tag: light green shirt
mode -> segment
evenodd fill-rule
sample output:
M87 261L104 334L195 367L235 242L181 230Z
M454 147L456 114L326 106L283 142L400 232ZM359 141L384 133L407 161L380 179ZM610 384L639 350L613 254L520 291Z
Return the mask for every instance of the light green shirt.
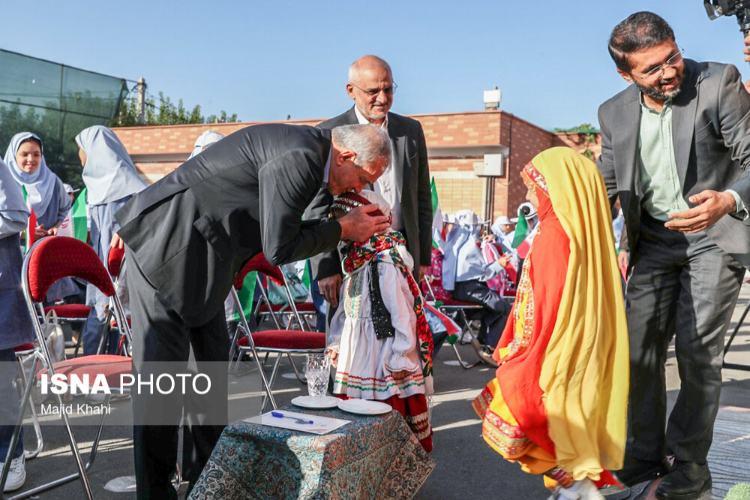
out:
M675 159L672 136L672 110L670 101L666 101L661 112L650 109L641 101L642 109L639 136L640 186L642 194L643 206L650 215L658 220L666 221L670 212L685 210L689 208L683 197Z

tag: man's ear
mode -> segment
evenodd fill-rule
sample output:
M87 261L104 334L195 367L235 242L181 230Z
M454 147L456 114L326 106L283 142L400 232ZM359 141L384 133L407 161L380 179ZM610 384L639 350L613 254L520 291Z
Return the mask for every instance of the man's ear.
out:
M337 166L341 166L347 161L351 160L353 161L356 157L356 152L349 150L341 150L336 158L336 162Z
M346 91L349 97L353 100L355 99L354 94L354 87L351 83L347 83L345 87L346 89Z
M619 68L615 68L620 76L629 83L633 83L633 79L631 75L628 73Z

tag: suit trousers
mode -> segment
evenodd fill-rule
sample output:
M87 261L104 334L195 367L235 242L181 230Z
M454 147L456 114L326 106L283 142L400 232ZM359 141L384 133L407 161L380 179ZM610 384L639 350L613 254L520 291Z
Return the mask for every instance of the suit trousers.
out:
M174 311L160 300L158 293L143 274L132 253L127 249L126 258L130 265L126 278L129 290L134 350L134 371L142 377L155 374L152 362L176 362L177 371L187 371L191 348L199 371L212 373L211 397L217 400L223 398L222 402L210 408L188 397L183 398L180 394L165 395L133 395L134 424L134 452L138 499L177 499L176 492L171 483L171 476L175 472L178 450L178 433L180 418L184 415L183 475L192 488L206 463L224 427L215 423L227 419L227 394L226 363L228 359L229 341L223 308L200 327L187 327ZM153 421L174 422L170 425L140 425ZM224 362L205 364L201 362Z
M643 214L639 241L633 256L633 265L626 289L626 301L630 346L630 385L626 461L659 461L671 453L680 461L705 463L712 440L714 422L718 409L721 388L724 338L736 303L745 269L715 244L704 232L688 235L666 229L661 223ZM675 341L675 352L681 384L677 399L667 422L665 366L672 337Z
M499 294L489 288L485 283L478 280L455 282L455 289L452 294L455 299L484 306L481 315L481 328L477 339L484 345L494 348L497 344L504 329L511 307Z

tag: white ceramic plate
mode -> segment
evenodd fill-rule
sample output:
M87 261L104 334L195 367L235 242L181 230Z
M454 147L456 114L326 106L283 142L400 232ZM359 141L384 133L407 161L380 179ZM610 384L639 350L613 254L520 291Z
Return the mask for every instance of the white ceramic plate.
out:
M310 396L297 396L291 400L291 403L296 406L312 409L327 409L336 408L340 400L338 398L331 396L314 397Z
M338 408L344 411L351 413L365 415L378 415L388 413L392 411L392 407L387 404L379 402L360 399L349 399L347 400L338 400Z

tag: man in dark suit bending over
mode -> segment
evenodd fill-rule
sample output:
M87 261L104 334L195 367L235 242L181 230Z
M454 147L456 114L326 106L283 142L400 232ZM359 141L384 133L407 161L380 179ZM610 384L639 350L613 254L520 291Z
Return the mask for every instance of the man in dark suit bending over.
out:
M390 141L385 131L369 125L346 126L327 131L309 127L274 124L248 127L231 134L136 196L117 215L129 265L128 279L134 343L134 368L142 376L152 361L187 361L191 345L197 362L227 360L229 348L223 305L234 277L248 259L262 250L273 265L291 262L334 249L341 239L361 241L389 226L386 217L370 215L377 206L362 207L337 220L302 221L302 213L322 187L334 196L348 190L358 191L376 181L390 161ZM174 422L173 426L136 425L134 429L135 466L138 498L177 498L170 481L177 458L177 428L183 403L178 397L173 404L154 404L154 398L134 395L136 422L149 423L155 420ZM194 485L222 430L223 425L195 425L190 431L194 451L193 462L185 467L184 476ZM226 380L217 376L214 398L226 397ZM207 421L198 414L193 424Z

